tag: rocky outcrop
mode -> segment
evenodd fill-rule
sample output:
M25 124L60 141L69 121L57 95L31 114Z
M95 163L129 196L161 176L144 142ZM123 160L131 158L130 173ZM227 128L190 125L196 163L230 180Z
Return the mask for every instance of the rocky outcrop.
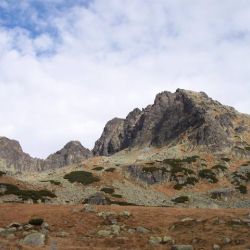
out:
M96 155L110 155L128 147L137 147L141 148L147 146L162 146L179 143L188 143L193 146L203 145L213 150L221 149L232 144L231 140L234 136L237 130L238 126L234 125L234 121L241 115L231 107L224 106L218 102L211 99L204 92L195 92L178 89L175 93L167 92L163 92L157 95L153 105L148 106L142 110L136 109L130 113L125 119L120 119L116 118L108 122L104 129L101 137L96 143L93 152Z
M55 153L50 155L47 159L44 160L36 158L32 158L29 154L24 153L18 141L12 140L5 137L0 137L0 169L5 170L11 172L34 171L41 171L50 169L54 169L77 163L81 162L92 155L91 151L83 147L80 142L76 141L72 141L68 143L59 151Z
M83 147L79 141L72 141L68 143L61 150L56 152L56 153L50 155L45 161L45 167L48 169L52 169L62 167L64 166L78 163L92 156L92 154L90 150Z

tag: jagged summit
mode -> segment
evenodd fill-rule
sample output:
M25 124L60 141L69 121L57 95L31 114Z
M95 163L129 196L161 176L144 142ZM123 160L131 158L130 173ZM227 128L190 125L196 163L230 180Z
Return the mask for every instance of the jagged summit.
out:
M95 155L110 155L128 147L163 146L173 143L187 142L193 145L204 145L214 150L229 146L235 134L241 115L233 108L223 105L209 97L205 92L197 92L181 89L177 89L175 93L165 91L157 94L153 105L149 105L144 110L136 109L129 113L126 119L116 119L109 121L105 127L101 137L96 143L93 151ZM247 129L242 118L242 126Z
M61 150L49 156L44 160L32 157L28 154L24 153L20 144L18 141L9 139L5 137L0 137L0 168L9 171L39 171L58 168L80 162L91 156L92 154L90 150L83 147L79 141L71 141L66 144Z

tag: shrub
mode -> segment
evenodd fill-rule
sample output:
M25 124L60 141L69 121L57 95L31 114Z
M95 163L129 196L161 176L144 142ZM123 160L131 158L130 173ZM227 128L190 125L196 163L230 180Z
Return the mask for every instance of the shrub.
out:
M240 193L245 194L247 194L247 187L243 185L239 185L239 186L235 188L238 189Z
M109 168L104 170L107 172L113 172L117 169L113 168Z
M218 164L212 167L213 170L219 170L223 171L223 172L227 170L227 167L223 165Z
M97 171L100 171L104 169L103 167L96 167L91 170Z
M96 182L100 181L101 180L97 177L93 176L93 174L89 172L83 171L74 171L70 173L65 175L64 178L65 179L72 183L76 182L80 183L84 185L88 185L93 183Z
M62 184L58 181L54 180L44 180L40 182L49 182L54 185L58 185Z
M162 171L162 173L164 173L168 171L166 169L162 167L163 168L151 167L143 167L142 170L143 171L147 173L152 173L156 171Z
M248 147L245 147L245 150L250 151L250 146L246 146Z
M30 219L28 223L35 226L39 226L43 224L44 220L41 218L34 218Z
M100 190L101 191L109 194L113 194L114 192L114 188L105 187Z
M6 173L6 172L0 171L0 177L7 174Z
M45 197L55 198L56 196L55 194L47 190L37 190L39 191L33 190L20 190L17 186L10 184L0 183L0 185L2 185L6 187L6 191L1 195L5 195L12 194L17 196L24 201L30 199L32 199L35 203L39 200L44 201L45 199Z
M122 195L118 194L111 194L112 197L117 198L122 198Z
M231 159L229 158L222 158L220 159L226 162L230 162Z
M199 173L199 177L201 177L201 178L209 180L212 183L216 183L218 182L218 178L217 180L215 173L210 169L202 169L204 170L200 170Z
M180 196L174 199L172 199L173 202L178 203L184 203L189 201L189 200L188 196Z

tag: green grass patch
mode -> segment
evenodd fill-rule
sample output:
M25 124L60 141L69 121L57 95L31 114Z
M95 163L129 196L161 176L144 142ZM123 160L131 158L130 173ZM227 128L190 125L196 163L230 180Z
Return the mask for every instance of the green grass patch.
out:
M114 192L114 188L105 187L100 190L101 191L108 194L113 194Z
M70 173L65 175L64 178L65 179L72 183L76 182L80 183L84 185L88 185L93 183L96 182L100 181L101 180L97 177L93 176L93 174L89 172L83 171L74 171Z
M37 190L39 191L33 190L22 190L17 187L17 186L10 184L0 183L0 186L2 186L6 187L6 191L2 194L0 194L1 195L7 195L12 194L17 196L24 201L31 199L32 199L36 204L38 200L41 200L43 202L44 202L46 197L55 198L56 196L55 194L47 190Z
M203 179L207 179L207 180L212 183L216 183L218 182L218 178L217 180L215 173L210 169L202 169L204 170L200 170L198 176L199 174L199 177Z

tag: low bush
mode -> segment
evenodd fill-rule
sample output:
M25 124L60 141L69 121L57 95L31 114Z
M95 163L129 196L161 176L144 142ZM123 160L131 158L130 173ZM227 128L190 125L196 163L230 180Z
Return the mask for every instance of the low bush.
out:
M104 172L113 172L117 169L113 168L109 168L104 170L106 171Z
M58 181L54 180L44 180L40 182L49 182L54 185L58 185L62 184Z
M223 172L227 170L227 167L223 165L218 164L212 167L213 170L219 170L223 171Z
M215 173L210 169L202 169L204 170L200 170L198 175L199 175L200 178L206 179L210 182L212 183L216 183L218 182L218 178L217 180Z
M173 202L178 203L184 203L189 201L189 200L188 196L180 196L174 199L172 199Z
M232 160L229 158L222 158L220 159L226 162L230 162Z
M105 193L112 194L114 193L114 188L105 187L100 190L101 191Z
M44 220L41 218L34 218L30 219L28 223L35 226L39 226L43 224Z
M2 194L0 194L1 195L7 195L12 194L17 196L24 201L27 200L32 199L36 204L38 200L41 200L43 202L45 201L45 197L55 198L56 196L55 194L47 190L20 190L17 186L10 184L0 183L0 186L2 186L6 187L6 191Z
M97 171L100 171L104 169L103 167L96 167L91 170Z
M64 178L65 179L72 183L76 182L80 183L84 185L88 185L93 183L96 182L100 181L101 180L97 177L93 176L93 174L89 172L83 171L74 171L70 173L65 175Z
M243 194L247 194L247 187L244 185L240 185L236 187L237 191L238 189L240 193Z
M111 194L112 197L117 198L122 198L122 195L118 194Z
M7 174L6 173L6 172L0 171L0 177Z

